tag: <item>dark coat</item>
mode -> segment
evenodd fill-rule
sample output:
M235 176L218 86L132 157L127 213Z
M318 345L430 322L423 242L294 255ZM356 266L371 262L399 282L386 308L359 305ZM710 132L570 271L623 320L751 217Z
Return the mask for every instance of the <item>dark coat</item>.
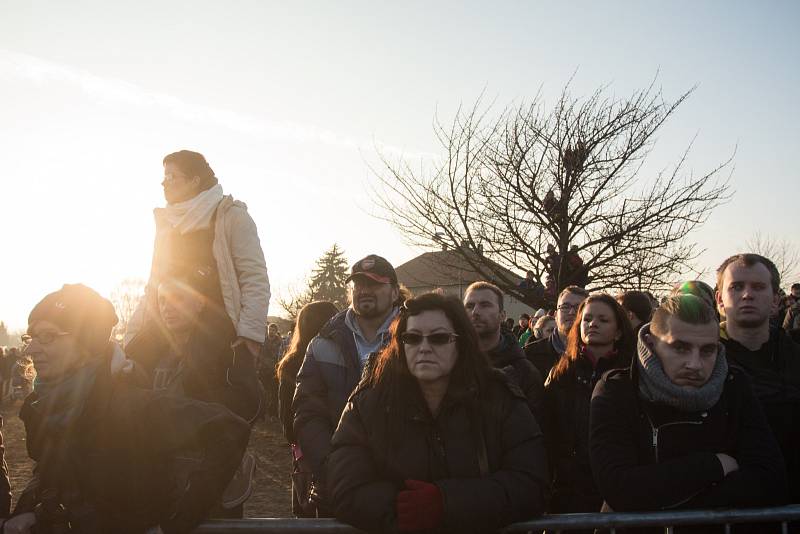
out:
M297 385L292 406L294 414L293 433L303 453L316 477L322 476L322 464L330 449L330 441L348 399L360 381L363 370L359 358L353 332L345 323L346 309L332 318L310 343L297 376Z
M555 349L550 338L543 338L527 344L524 348L525 357L537 368L544 380L548 376L553 366L557 363L561 356Z
M743 369L750 379L755 396L759 399L768 423L780 446L786 461L792 502L800 502L800 422L800 345L795 344L784 330L777 328L771 331L770 340L758 351L751 351L734 340L723 339L729 364Z
M494 367L502 370L514 380L526 397L529 406L537 421L541 418L543 387L543 379L537 368L526 358L525 354L518 344L513 335L502 332L500 344L487 353Z
M188 354L181 366L180 373L167 384L159 384L158 387L197 400L222 404L243 419L251 423L255 421L263 409L263 389L258 379L255 358L244 342L231 349L229 336L216 337L218 330L199 329L193 334L189 345ZM148 387L153 387L157 367L162 358L169 357L169 342L162 335L154 336L147 344L143 340L144 335L140 334L135 350L128 355L147 376Z
M25 400L20 415L25 424L29 457L37 462L33 479L18 501L14 515L32 511L37 504L54 500L68 509L73 532L92 533L119 532L141 533L150 526L160 525L164 532L187 532L192 530L218 501L240 462L249 438L249 425L222 406L167 395L131 385L124 377L112 376L108 361L101 363L91 381L85 384L70 410L61 410L35 392Z
M447 532L491 532L511 523L532 518L543 513L546 494L546 458L541 432L525 403L523 394L501 373L495 371L485 392L479 396L475 390L456 393L449 391L443 400L438 417L432 418L416 382L408 378L409 401L400 412L385 404L377 391L371 388L359 390L348 403L333 439L333 448L327 463L328 488L335 507L336 517L368 532L396 532L395 500L406 478L435 483L442 492L444 504L443 530ZM486 474L481 473L481 455L485 447Z
M11 491L7 465L5 459L5 452L3 444L3 437L0 432L0 518L4 518L9 517L11 505ZM0 428L2 428L3 422L2 417L0 417Z
M638 392L639 369L635 365L628 369L610 371L596 386L591 403L591 461L597 484L605 500L614 511L654 511L663 509L760 506L783 504L787 497L786 473L781 453L749 385L749 381L741 370L731 367L720 400L709 410L701 412L684 412L668 406L642 400ZM726 453L737 460L740 469L725 476L716 453Z
M599 512L602 504L602 499L592 477L589 451L590 405L593 388L607 370L630 366L630 360L621 356L610 358L600 358L595 369L587 358L581 355L560 375L555 376L552 369L545 385L543 427L553 479L553 497L548 513Z

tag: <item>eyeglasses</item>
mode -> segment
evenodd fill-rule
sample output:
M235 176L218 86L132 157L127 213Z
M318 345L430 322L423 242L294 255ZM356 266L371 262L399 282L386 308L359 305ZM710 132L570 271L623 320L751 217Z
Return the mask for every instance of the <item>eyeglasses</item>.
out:
M454 333L442 332L425 335L411 332L406 332L400 335L401 342L406 345L413 346L420 345L424 339L427 339L430 345L435 346L440 346L452 343L456 341L458 335Z
M559 311L572 312L577 312L579 305L565 304L562 304L555 308Z
M27 334L21 336L23 347L27 348L31 344L33 340L37 340L40 344L45 345L53 342L57 338L69 334L69 332L60 332L46 331L35 335L31 335Z

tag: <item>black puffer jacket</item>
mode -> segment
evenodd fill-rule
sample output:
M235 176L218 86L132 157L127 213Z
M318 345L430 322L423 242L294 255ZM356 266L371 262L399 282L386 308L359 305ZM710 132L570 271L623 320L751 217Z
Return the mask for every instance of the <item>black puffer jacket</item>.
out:
M541 417L543 388L543 378L537 369L526 357L513 335L509 333L501 333L501 340L499 345L487 353L494 367L502 370L514 380L527 398L528 405L538 422Z
M738 507L782 504L787 498L786 474L781 453L750 388L748 379L741 370L731 367L720 399L711 409L701 412L684 412L668 406L644 401L638 393L639 369L634 365L629 369L611 371L599 382L594 392L591 409L591 461L597 483L607 503L616 511L651 511L674 508ZM726 453L737 460L740 469L725 476L716 453Z
M190 532L218 500L240 462L249 438L249 425L222 406L167 395L133 386L121 375L111 375L109 362L105 361L92 370L81 370L86 378L79 383L41 397L35 392L27 397L20 414L26 428L28 454L36 463L34 477L19 499L14 514L31 512L37 504L47 501L65 505L74 533L140 533L150 526L160 525L164 532Z
M561 356L553 346L551 337L550 337L527 343L524 349L525 357L538 369L544 380L549 374L551 369L558 361ZM556 336L556 331L552 334Z
M523 394L501 373L495 371L483 395L474 391L457 394L448 391L437 418L432 418L416 383L410 379L407 385L411 400L402 417L390 406L385 406L375 388L357 390L348 404L333 439L333 449L327 461L327 479L337 518L369 532L396 532L395 499L407 478L436 483L444 496L444 532L490 532L510 523L531 518L543 513L547 483L546 457L541 433L524 401ZM481 475L480 456L484 445L489 474Z
M784 330L777 328L771 331L769 341L757 351L751 351L734 340L723 339L729 364L743 369L750 379L753 392L760 402L767 420L786 460L792 502L800 503L800 423L800 345L796 344Z
M595 369L585 356L581 355L569 365L566 371L556 377L553 369L545 385L543 427L553 479L553 496L548 513L599 512L602 504L602 499L592 477L589 453L589 425L591 396L595 385L607 370L630 366L630 359L619 356L612 358L600 358Z

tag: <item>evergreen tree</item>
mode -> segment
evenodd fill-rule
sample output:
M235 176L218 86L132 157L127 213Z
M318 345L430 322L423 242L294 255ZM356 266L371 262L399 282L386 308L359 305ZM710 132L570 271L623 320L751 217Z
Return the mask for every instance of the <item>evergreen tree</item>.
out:
M313 272L308 286L313 300L325 300L333 302L340 310L348 306L347 297L346 279L348 275L348 264L343 251L335 244L317 261L317 265Z

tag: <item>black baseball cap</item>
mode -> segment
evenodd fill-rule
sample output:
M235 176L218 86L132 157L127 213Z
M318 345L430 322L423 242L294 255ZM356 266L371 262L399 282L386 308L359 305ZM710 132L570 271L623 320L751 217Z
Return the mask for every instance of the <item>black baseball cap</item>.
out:
M396 273L393 267L385 258L372 254L360 260L352 266L351 273L346 281L349 282L357 276L365 276L376 282L384 284L397 284L398 282Z

